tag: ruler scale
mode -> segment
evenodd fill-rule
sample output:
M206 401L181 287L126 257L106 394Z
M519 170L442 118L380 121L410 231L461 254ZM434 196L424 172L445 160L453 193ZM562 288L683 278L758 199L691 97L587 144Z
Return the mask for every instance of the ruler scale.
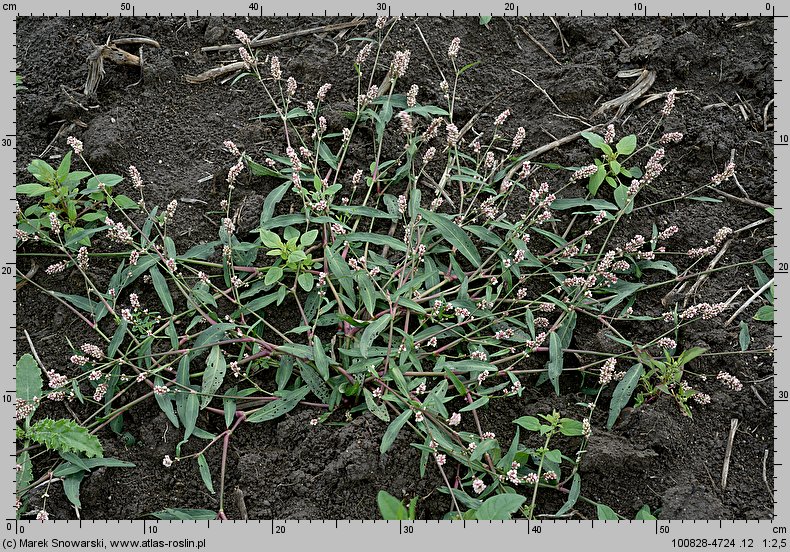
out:
M774 395L774 519L756 521L586 521L582 520L446 521L349 521L345 520L175 521L138 520L104 521L52 521L16 520L13 511L15 451L13 428L16 350L16 290L10 275L0 294L3 317L0 326L0 338L8 363L3 381L3 414L10 422L3 442L12 442L5 465L7 478L0 503L7 514L2 539L3 549L54 548L128 550L144 548L204 550L242 549L245 545L260 549L282 545L297 550L312 548L363 549L402 550L404 546L444 546L470 550L485 546L530 548L543 547L559 550L605 545L608 551L659 550L678 548L787 549L790 520L789 484L785 466L790 460L788 417L790 377L782 367L785 352L781 335L787 330L788 314L777 308L775 318ZM775 236L790 236L790 225L782 210L790 208L790 193L779 179L790 170L790 128L785 123L784 91L790 78L790 39L789 6L775 1L748 2L688 0L632 2L614 1L593 6L580 0L557 0L547 5L523 0L498 5L467 2L437 2L356 0L345 5L296 0L285 5L240 0L214 4L200 0L191 3L189 14L176 2L146 0L57 2L50 0L21 0L0 3L0 22L5 40L0 56L6 74L16 73L16 16L210 16L350 16L354 15L465 16L488 14L496 16L733 16L770 17L774 23L775 68L774 79L774 153ZM9 96L2 113L2 163L12 169L11 179L16 183L16 88L4 83L0 97ZM11 227L3 233L0 260L1 274L15 274L15 195L9 189L8 220ZM788 278L786 246L775 239L776 281ZM784 304L783 295L778 293L775 305Z

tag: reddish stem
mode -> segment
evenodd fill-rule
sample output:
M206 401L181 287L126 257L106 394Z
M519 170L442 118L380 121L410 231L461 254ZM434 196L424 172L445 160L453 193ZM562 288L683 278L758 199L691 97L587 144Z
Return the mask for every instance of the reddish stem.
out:
M225 432L223 440L220 481L220 506L218 514L218 519L226 519L224 512L224 489L227 454L230 437L234 431L246 418L244 411L236 411L236 422Z

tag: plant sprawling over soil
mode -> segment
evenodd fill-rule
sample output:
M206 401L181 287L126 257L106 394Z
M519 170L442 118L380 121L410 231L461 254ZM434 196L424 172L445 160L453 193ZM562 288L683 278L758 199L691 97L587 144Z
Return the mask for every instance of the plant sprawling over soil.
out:
M772 208L750 198L741 185L738 150L684 179L672 168L698 149L678 112L695 94L670 81L663 90L655 86L656 70L643 66L622 73L636 82L587 119L567 114L531 76L503 66L498 69L536 92L552 115L573 123L573 131L548 139L504 97L470 93L465 84L486 60L457 37L431 41L430 57L415 59L414 51L429 42L406 42L398 33L408 20L380 18L346 42L348 64L316 86L292 75L286 58L235 28L233 89L254 96L256 129L268 137L263 144L228 132L210 162L223 164L192 198L162 197L155 174L133 159L124 167L101 154L102 141L64 125L51 144L63 157L30 159L18 187L18 249L29 270L20 265L17 284L29 302L45 296L72 323L55 336L68 349L55 356L27 331L17 365L17 514L49 519L59 488L74 507L81 508L81 484L107 468L123 473L141 469L122 452L146 444L145 432L164 434L153 461L154 477L189 465L205 487L190 499L141 506L137 514L176 519L247 517L245 493L235 453L255 427L289 423L340 446L361 429L372 444L356 457L318 453L309 462L342 463L336 478L365 479L381 460L406 451L420 490L383 484L367 497L387 520L428 516L461 519L553 518L645 519L679 515L667 504L636 495L614 505L595 487L593 465L650 463L662 448L682 457L692 444L657 442L627 451L614 429L633 427L635 416L657 414L652 423L695 426L698 417L751 386L758 399L756 372L736 370L743 358L770 365L773 304L772 245L752 238L772 224ZM718 206L724 199L759 213L740 224L723 219L696 229L684 223L686 210ZM732 328L727 344L690 337L711 327ZM720 484L725 489L738 420L734 415L726 454ZM252 224L247 188L266 188ZM708 284L735 275L749 279L740 289ZM189 228L208 221L213 235L195 241ZM134 429L134 419L146 411L156 416L146 431ZM413 75L415 64L431 68L432 79L422 83ZM487 21L467 20L464 25L485 33ZM705 517L723 517L721 506L710 506ZM571 157L559 154L568 143L576 148ZM727 253L748 241L735 259ZM271 470L271 458L254 469Z

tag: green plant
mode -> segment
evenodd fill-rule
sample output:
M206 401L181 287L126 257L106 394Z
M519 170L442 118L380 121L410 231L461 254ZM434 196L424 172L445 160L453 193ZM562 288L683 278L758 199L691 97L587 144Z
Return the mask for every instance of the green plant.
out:
M25 439L45 445L47 449L65 453L81 453L89 458L102 456L103 452L100 442L96 437L88 433L86 429L78 425L72 420L64 419L54 420L47 418L40 420L23 431L18 431L17 439Z
M382 518L386 520L414 520L416 517L416 509L417 499L415 496L409 503L407 508L404 501L398 501L397 498L382 490L377 494L377 502Z
M312 270L321 267L313 262L312 256L304 250L313 245L318 235L318 229L310 230L301 235L298 229L289 226L284 229L283 235L285 242L274 232L264 229L260 230L262 244L270 249L265 253L270 256L280 257L275 265L269 268L264 281L265 286L278 282L283 278L284 270L291 272L295 275L295 280L303 290L308 292L312 290L315 280Z
M578 168L539 162L535 152L522 152L526 129L507 130L510 110L503 111L474 138L456 115L458 81L476 62L459 65L459 38L449 44L448 81L441 82L441 106L421 102L418 85L402 85L411 58L408 49L395 52L389 65L383 62L390 30L381 23L376 38L364 40L353 67L358 95L341 128L331 128L324 111L332 90L329 83L303 97L294 78L285 78L278 57L270 56L266 65L244 32L237 31L244 70L235 84L252 84L272 105L259 119L282 133L284 156L273 151L243 152L230 140L224 144L232 159L216 240L187 247L175 240L169 226L179 205L174 199L164 210L144 204L142 177L129 167L140 202L87 187L89 203L71 205L82 195L72 192L93 170L71 173L66 159L58 170L33 167L42 182L20 190L32 203L21 220L60 259L45 285L20 272L18 279L54 297L92 332L100 345L85 344L72 355L71 393L96 409L84 427L93 434L106 428L122 436L124 415L133 407L154 401L181 436L162 463L193 462L208 492L218 496L218 510L172 509L152 514L163 519L225 518L225 472L231 439L248 424L273 421L301 406L315 411L311 424L342 423L368 412L386 424L378 450L386 454L407 431L420 454L419 471L437 470L449 499L448 519L483 519L570 515L579 501L603 519L621 518L608 507L581 495L581 469L596 407L608 407L610 428L642 384L635 404L644 406L660 393L670 394L688 414L688 399L703 396L683 386L684 365L705 351L692 349L674 357L681 328L720 314L727 304L699 304L665 313L641 307L642 293L714 271L690 272L699 259L667 245L678 227L654 228L650 239L624 228L634 210L651 206L643 194L664 171L665 146L678 140L675 132L652 138L671 110L671 103L638 151L636 135L627 135L613 147L614 125L601 138L590 128L586 137L604 156ZM535 412L514 421L519 428L509 446L483 425L480 414L497 401L518 400L527 385L545 385L557 393L569 372L579 373L592 400L565 414ZM234 190L251 182L269 187L257 225L242 230L233 219ZM73 232L82 212L93 211L102 223L62 242L47 213L64 216ZM403 503L382 490L377 499L384 518L412 519L417 502ZM71 268L81 276L85 293L56 292L58 273ZM578 331L598 331L610 345L605 351L573 346ZM88 261L99 257L114 268L104 281L86 271ZM542 493L560 493L567 501L558 512L543 512ZM594 197L604 179L613 187L614 202ZM680 201L709 186L708 182L667 201ZM634 330L642 322L658 335L648 338ZM91 236L74 261L69 248ZM293 312L297 318L272 316L276 306ZM559 435L574 440L564 452L557 444ZM219 456L219 474L212 473L208 457ZM643 150L651 153L642 170L636 168ZM286 214L276 214L287 198L294 201ZM210 417L220 423L217 433L206 430ZM617 381L608 406L605 389ZM676 265L692 257L683 273ZM122 402L132 388L137 399ZM54 390L65 384L54 374ZM728 166L719 182L735 172ZM617 372L618 361L632 367Z
M69 389L78 389L74 381L70 383L62 376L53 371L46 372L52 392L44 393L40 367L31 354L25 354L17 361L16 370L17 419L22 425L16 427L17 440L24 445L17 453L17 475L16 479L17 511L24 511L27 495L33 488L33 458L30 453L36 449L35 443L45 446L47 450L56 451L63 462L52 472L50 477L62 478L65 495L77 508L81 507L79 496L80 483L85 475L93 469L101 467L134 467L133 463L103 457L103 448L98 438L73 420L44 418L31 424L31 419L44 398L55 401L63 400ZM46 519L46 499L38 515L39 519Z
M621 177L636 179L643 177L643 171L637 166L626 168L622 166L623 161L620 156L626 157L626 162L635 151L637 146L637 136L632 134L624 137L617 142L614 148L609 143L613 141L613 128L612 126L611 138L607 140L610 136L603 137L593 132L582 132L582 136L588 141L591 146L598 149L603 153L602 158L593 159L597 169L589 178L587 188L592 196L596 195L601 184L605 181L615 190L614 196L620 208L624 208L627 202L628 194L628 187L621 182Z
M658 398L661 394L671 396L685 415L691 417L692 413L688 404L689 400L696 397L696 401L704 405L706 395L692 388L684 378L684 366L694 359L704 354L706 349L695 347L682 352L679 356L674 357L665 350L665 358L660 361L645 355L642 360L647 369L640 377L640 383L643 390L637 393L635 405L639 407Z
M121 176L110 174L95 175L88 171L71 171L72 152L68 151L56 170L42 159L34 159L26 169L39 182L17 185L16 193L29 198L41 198L20 213L17 235L19 241L25 241L33 236L46 240L50 239L48 231L63 229L65 238L64 244L71 249L90 245L90 237L102 229L102 224L107 217L106 207L113 204L125 209L137 209L137 204L125 195L112 196L113 187L123 180Z
M774 289L773 280L769 278L756 263L753 268L759 290L767 286L767 288L762 296L765 300L767 304L760 306L753 317L754 320L768 322L773 322L775 310L774 303Z

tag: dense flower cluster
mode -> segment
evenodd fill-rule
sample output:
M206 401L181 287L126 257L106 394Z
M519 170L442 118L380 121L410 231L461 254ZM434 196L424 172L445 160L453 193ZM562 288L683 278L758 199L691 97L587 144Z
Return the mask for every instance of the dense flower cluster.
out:
M735 376L728 373L724 371L720 371L717 375L716 379L732 390L735 391L742 391L743 386L739 379Z
M574 172L571 177L571 181L577 181L591 176L597 172L598 168L596 164L593 164L582 167Z
M405 50L403 51L397 51L394 56L391 65L392 78L396 79L402 77L407 71L410 60L410 50Z
M661 112L664 117L666 117L670 115L674 107L676 97L677 89L674 88L667 94L664 106L662 108Z
M705 302L696 304L686 309L679 314L679 318L686 320L695 318L701 316L703 320L708 320L717 316L727 307L725 303L712 304Z
M73 150L76 155L81 155L83 149L83 144L80 140L70 135L67 139L67 143Z
M460 37L454 37L451 42L448 51L448 57L451 59L455 59L459 53L460 45Z

